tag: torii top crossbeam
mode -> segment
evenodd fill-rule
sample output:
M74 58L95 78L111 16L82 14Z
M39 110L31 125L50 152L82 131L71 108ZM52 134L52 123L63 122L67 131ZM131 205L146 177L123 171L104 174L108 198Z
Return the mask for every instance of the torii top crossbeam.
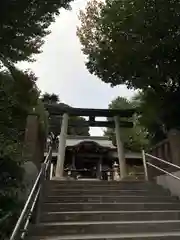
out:
M99 109L81 108L63 107L63 108L57 104L45 104L45 107L48 111L50 115L62 115L65 113L66 113L70 116L82 116L104 117L112 117L116 116L130 118L135 113L135 109L113 109Z

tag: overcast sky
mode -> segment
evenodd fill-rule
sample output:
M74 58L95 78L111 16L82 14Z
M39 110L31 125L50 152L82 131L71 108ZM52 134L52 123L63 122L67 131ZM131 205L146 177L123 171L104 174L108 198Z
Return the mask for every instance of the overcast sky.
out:
M83 9L88 1L86 0L77 0L72 3L72 11L65 11L63 8L59 17L57 17L56 22L50 26L51 34L46 37L45 42L42 48L42 53L36 56L36 62L32 63L26 63L20 64L20 67L32 69L38 78L37 84L42 92L54 93L59 95L61 101L74 107L91 108L107 108L109 103L118 96L128 97L129 98L133 95L133 91L128 90L125 86L120 86L112 89L109 85L104 83L99 79L89 73L85 66L85 58L81 51L81 46L76 34L76 28L79 23L78 17L79 9ZM91 132L92 135L102 135L102 129L94 128Z

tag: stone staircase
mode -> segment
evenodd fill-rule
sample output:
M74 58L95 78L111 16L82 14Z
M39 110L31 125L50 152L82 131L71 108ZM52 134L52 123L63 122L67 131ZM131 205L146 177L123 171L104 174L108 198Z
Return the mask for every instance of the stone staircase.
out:
M170 196L169 192L152 183L138 182L118 182L96 181L47 181L44 190L43 202L41 206L41 211L39 224L30 227L29 233L27 239L32 240L78 240L82 239L91 240L114 240L119 239L132 240L169 240L180 239L180 201L176 198Z

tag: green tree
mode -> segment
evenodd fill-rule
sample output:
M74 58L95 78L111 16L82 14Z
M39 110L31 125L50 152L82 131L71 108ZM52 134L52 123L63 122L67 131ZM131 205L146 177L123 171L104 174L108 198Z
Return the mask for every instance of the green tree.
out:
M71 0L54 1L50 0L46 0L42 1L38 0L29 1L19 0L8 0L4 1L0 1L0 60L4 65L4 61L9 61L15 63L19 61L32 60L32 55L40 52L43 43L43 39L49 32L48 26L54 21L56 16L59 15L59 9L62 7L67 9Z
M24 131L26 119L28 113L33 111L33 107L36 105L38 97L38 91L35 84L36 79L33 73L26 71L23 72L14 67L10 66L8 71L4 72L0 72L0 85L1 83L0 92L0 109L1 123L4 123L10 131L15 127L20 128ZM21 131L18 132L18 136L21 135Z
M87 58L86 66L90 72L98 76L101 80L114 86L121 84L126 84L130 87L144 89L151 88L157 90L161 95L167 88L173 91L179 88L179 80L180 76L179 69L180 60L179 55L179 45L180 37L179 33L180 7L180 2L172 0L167 1L165 0L155 1L149 0L145 1L133 0L122 1L116 0L106 0L104 4L98 4L97 1L90 1L85 11L80 13L81 26L79 27L77 32L81 42L83 51Z
M44 93L41 97L42 102L50 104L57 103L61 102L60 101L59 96L55 94L50 94L46 92L47 93Z
M90 130L89 127L90 126L84 125L86 121L85 118L81 117L77 117L79 116L75 117L70 117L69 122L70 124L74 122L72 121L77 121L79 122L77 126L69 126L68 129L68 134L71 135L87 136L89 136L90 135L89 130Z
M80 13L81 26L76 30L82 45L82 49L87 58L86 66L90 72L98 76L101 80L114 86L125 83L128 87L143 90L141 94L141 105L140 107L143 112L140 118L142 123L148 130L153 141L157 141L165 137L166 132L172 128L180 128L180 112L179 108L180 100L180 80L179 66L180 62L179 53L179 44L180 38L179 31L180 9L180 1L169 0L169 1L162 0L158 1L146 0L148 1L130 0L125 1L113 0L108 0L100 4L95 0L89 2L85 11Z
M59 116L55 116L51 115L53 116L49 116L49 131L54 133L56 136L60 134L61 126L61 117ZM89 136L89 127L87 126L83 126L77 125L79 126L69 126L68 129L68 134L70 135L74 135ZM84 125L85 119L81 117L70 117L69 120L69 125L75 120L77 120L83 123ZM61 103L59 103L59 106L61 106ZM62 106L64 106L63 104Z
M142 126L148 131L148 137L151 144L155 144L165 138L168 131L170 129L174 127L177 127L179 123L178 124L177 119L179 119L179 113L176 111L179 111L178 107L173 104L172 99L171 99L166 95L162 97L161 97L157 94L151 89L148 90L139 92L134 96L133 100L136 104L138 106L139 114L139 121Z
M36 77L30 72L25 71L23 72L17 69L13 66L9 66L9 71L0 71L0 143L0 206L0 219L4 219L0 223L0 239L5 239L6 234L12 231L12 225L16 219L16 214L18 214L20 203L18 197L18 193L22 187L23 170L22 165L24 163L24 159L22 159L22 153L25 129L26 125L26 119L29 113L38 113L43 132L46 128L45 123L46 118L45 115L44 106L39 103L39 92L36 86Z
M122 135L121 136L126 150L136 151L140 151L140 150L148 145L147 132L144 127L140 124L139 120L139 116L138 114L134 114L134 116L130 119L124 119L123 117L123 120L130 120L133 122L134 126L133 128L122 128L121 131ZM109 108L112 109L131 109L137 107L138 107L138 102L133 100L130 100L130 101L125 98L121 97L118 97L109 104ZM110 137L111 140L112 138L113 143L116 144L116 141L114 129L108 129L105 131L105 135Z

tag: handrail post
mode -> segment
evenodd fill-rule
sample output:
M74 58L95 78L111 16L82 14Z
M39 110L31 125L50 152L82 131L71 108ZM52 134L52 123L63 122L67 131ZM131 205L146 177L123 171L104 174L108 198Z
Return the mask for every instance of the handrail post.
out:
M53 169L54 167L52 163L50 165L50 173L49 180L52 180L53 176Z
M144 170L144 176L146 181L148 181L149 180L148 175L147 165L145 152L146 151L142 150L142 155Z
M51 180L51 170L52 156L52 147L50 150L49 159L48 163L47 170L46 180Z

